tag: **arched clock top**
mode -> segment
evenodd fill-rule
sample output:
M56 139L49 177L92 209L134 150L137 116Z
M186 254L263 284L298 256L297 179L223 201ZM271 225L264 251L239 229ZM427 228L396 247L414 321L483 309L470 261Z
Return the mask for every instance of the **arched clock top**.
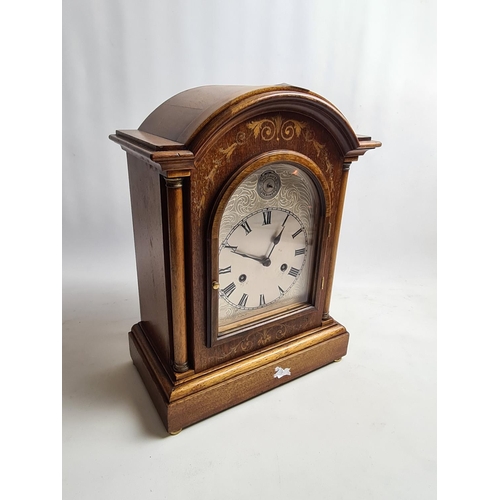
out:
M382 145L367 136L356 135L346 118L333 104L324 98L308 90L285 84L272 86L204 86L190 89L173 96L155 109L143 122L137 130L120 130L111 139L133 149L135 145L135 152L149 154L149 159L162 164L180 161L174 152L183 157L189 156L189 152L196 152L218 135L241 122L266 113L278 114L284 111L311 118L319 123L328 131L340 154L351 162L368 150Z

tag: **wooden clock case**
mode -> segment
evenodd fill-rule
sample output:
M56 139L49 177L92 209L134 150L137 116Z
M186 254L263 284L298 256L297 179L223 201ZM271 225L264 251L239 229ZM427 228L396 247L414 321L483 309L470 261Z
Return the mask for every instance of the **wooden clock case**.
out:
M132 327L129 338L131 356L168 431L172 433L343 357L347 353L349 333L328 314L346 184L350 165L368 150L382 145L369 137L356 135L344 116L327 100L307 90L287 85L264 87L234 86L208 86L191 89L172 97L151 113L137 130L119 130L111 136L127 153L138 278L141 321ZM319 242L310 305L249 324L237 334L219 339L217 335L218 215L241 177L261 165L277 161L295 163L308 172L319 190L322 205L319 228Z

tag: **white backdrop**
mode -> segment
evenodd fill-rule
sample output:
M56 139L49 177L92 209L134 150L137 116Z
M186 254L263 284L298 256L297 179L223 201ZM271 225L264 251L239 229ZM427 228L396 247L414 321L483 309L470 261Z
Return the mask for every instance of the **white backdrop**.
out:
M344 113L357 133L368 134L384 143L382 149L367 153L351 170L340 250L337 279L364 280L371 278L418 280L434 274L435 236L435 146L436 138L435 97L435 2L386 0L322 1L172 1L74 0L66 2L64 13L64 100L63 105L64 149L64 233L66 274L75 272L85 259L85 276L101 261L109 272L119 254L134 261L125 154L107 136L120 128L137 128L146 116L162 102L186 88L209 84L269 84L285 82L315 91L333 102Z
M157 498L222 498L270 498L282 493L286 498L419 499L433 498L435 466L435 382L436 110L435 1L418 0L241 0L141 0L67 0L63 7L63 217L65 316L63 375L65 473L64 485L68 499ZM368 134L384 143L381 149L370 151L351 166L331 309L352 333L350 350L346 360L263 396L182 432L177 438L160 439L163 430L128 357L126 333L138 316L133 240L125 153L107 137L117 129L136 128L153 109L176 93L195 86L213 84L271 84L284 82L307 88L326 97L342 111L357 133ZM269 414L278 418L286 408L294 415L280 425L268 422ZM306 474L322 474L310 484ZM336 425L343 425L343 432L331 434ZM325 383L334 393L325 398ZM343 412L332 403L343 400ZM303 406L296 401L311 393Z

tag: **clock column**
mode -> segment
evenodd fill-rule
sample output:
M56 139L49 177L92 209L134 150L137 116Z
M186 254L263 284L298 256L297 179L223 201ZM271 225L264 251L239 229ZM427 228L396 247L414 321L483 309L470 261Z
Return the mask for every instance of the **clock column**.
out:
M349 162L344 162L343 165L340 192L336 216L335 218L333 236L333 244L330 270L326 287L326 295L323 315L321 319L326 320L329 318L329 307L331 299L334 271L337 254L340 231L344 203L347 185L348 176L351 163Z
M176 372L184 372L189 369L188 360L186 317L186 301L185 270L184 225L183 214L182 177L166 178L169 222L169 239L170 261L172 314L173 344L173 367Z

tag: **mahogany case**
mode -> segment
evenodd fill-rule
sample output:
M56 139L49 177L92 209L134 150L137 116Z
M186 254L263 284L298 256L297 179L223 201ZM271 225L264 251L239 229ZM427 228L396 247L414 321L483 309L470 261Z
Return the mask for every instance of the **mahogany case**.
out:
M382 145L369 137L356 135L341 112L324 98L307 90L287 85L260 87L238 86L208 86L191 89L174 96L155 109L136 130L119 130L109 138L121 145L127 154L138 279L141 321L132 327L129 337L131 356L168 431L174 434L183 428L343 357L346 353L349 335L345 328L328 314L344 199L350 165L368 150ZM314 177L322 196L323 206L320 223L320 251L316 265L314 283L314 300L308 308L262 321L223 341L217 341L214 307L218 299L218 291L213 285L216 278L217 214L235 179L253 165L273 161L291 161L306 166Z

